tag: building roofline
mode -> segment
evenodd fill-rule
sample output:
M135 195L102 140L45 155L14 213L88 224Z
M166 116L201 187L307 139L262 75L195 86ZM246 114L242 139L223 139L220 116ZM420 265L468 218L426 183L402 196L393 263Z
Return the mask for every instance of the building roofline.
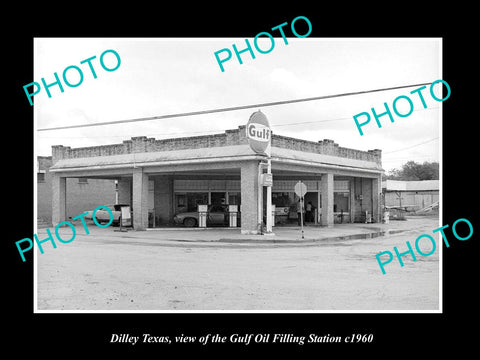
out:
M142 167L146 169L160 166L183 165L234 162L266 159L266 156L254 153L248 145L236 145L222 147L222 154L216 153L217 148L188 149L164 152L150 152L81 158L59 160L49 171L53 172L69 172L85 170L131 169L135 167ZM294 150L272 147L272 162L309 166L319 169L338 169L378 174L384 171L378 163L356 159L341 158L330 155L309 153Z
M224 147L238 145L247 145L248 141L244 130L246 126L239 126L238 129L225 130L224 133L187 137L164 139L147 138L146 136L141 136L133 137L129 140L125 140L121 143L87 147L72 148L68 146L58 145L52 146L52 154L53 162L64 159L70 159L105 156L123 155L150 152L148 153L162 153L174 150L199 149ZM381 164L381 150L377 149L365 151L341 147L332 140L326 139L317 142L272 134L272 147L281 148L309 153L334 156L338 158L343 158L361 160Z

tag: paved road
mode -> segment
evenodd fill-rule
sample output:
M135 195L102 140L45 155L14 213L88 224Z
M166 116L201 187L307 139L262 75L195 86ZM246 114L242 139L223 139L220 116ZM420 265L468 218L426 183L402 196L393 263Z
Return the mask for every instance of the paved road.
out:
M277 245L247 246L243 244L211 243L171 241L156 241L152 232L117 233L107 229L92 228L90 235L80 235L70 244L59 244L57 249L46 248L44 255L37 253L38 273L38 310L352 310L439 310L439 249L429 257L418 256L415 263L409 255L404 257L405 266L401 267L396 260L386 266L386 275L382 274L375 258L376 253L396 247L406 250L405 240L413 243L420 234L430 234L438 225L438 219L426 218L421 220L394 224L393 228L415 228L398 234L365 239L320 242L303 246L281 246ZM428 251L428 244L424 244L424 252Z

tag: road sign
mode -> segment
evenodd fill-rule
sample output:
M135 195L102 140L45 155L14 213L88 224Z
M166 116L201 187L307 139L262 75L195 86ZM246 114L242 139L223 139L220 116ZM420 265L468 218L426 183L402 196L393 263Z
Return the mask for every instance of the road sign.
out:
M294 188L294 190L297 195L298 196L302 198L307 192L307 187L303 182L299 181L300 182L297 182Z
M253 151L257 153L266 155L270 156L269 152L271 143L271 131L268 119L261 111L257 111L252 114L249 119L246 126L246 136L248 140L249 144Z
M303 212L302 210L304 209L303 202L304 202L303 198L304 196L307 192L307 187L302 181L298 181L300 182L297 182L294 188L295 193L300 197L301 201L299 199L300 203L300 221L301 227L302 239L304 239L304 234L303 223L304 221L303 216Z
M273 176L272 174L264 173L265 174L261 174L261 182L263 186L273 186Z

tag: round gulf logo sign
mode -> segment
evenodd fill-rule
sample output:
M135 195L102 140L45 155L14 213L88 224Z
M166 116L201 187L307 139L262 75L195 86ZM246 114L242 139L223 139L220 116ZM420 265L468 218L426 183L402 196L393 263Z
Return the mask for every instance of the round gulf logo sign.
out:
M271 131L268 119L261 111L258 111L253 113L250 117L248 122L246 126L246 136L249 142L250 147L257 153L262 154L269 155L271 142Z

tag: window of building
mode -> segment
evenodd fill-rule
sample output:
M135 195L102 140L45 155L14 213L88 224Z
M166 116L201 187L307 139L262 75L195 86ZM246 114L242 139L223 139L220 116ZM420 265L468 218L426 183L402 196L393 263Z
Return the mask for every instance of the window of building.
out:
M335 180L334 183L334 191L349 191L349 180Z
M228 195L228 203L232 205L240 205L241 203L241 199L240 192L229 192Z
M215 205L226 204L226 193L224 192L211 192L210 195L210 201L212 205Z
M294 197L294 193L292 192L272 192L272 203L277 207L288 207L295 203Z
M334 192L334 212L349 212L349 192Z
M38 172L37 175L37 182L44 183L45 181L45 173L43 172Z
M198 211L198 205L202 204L203 205L208 205L208 192L198 192L200 193L192 192L186 193L175 193L175 208L176 212L194 212Z

